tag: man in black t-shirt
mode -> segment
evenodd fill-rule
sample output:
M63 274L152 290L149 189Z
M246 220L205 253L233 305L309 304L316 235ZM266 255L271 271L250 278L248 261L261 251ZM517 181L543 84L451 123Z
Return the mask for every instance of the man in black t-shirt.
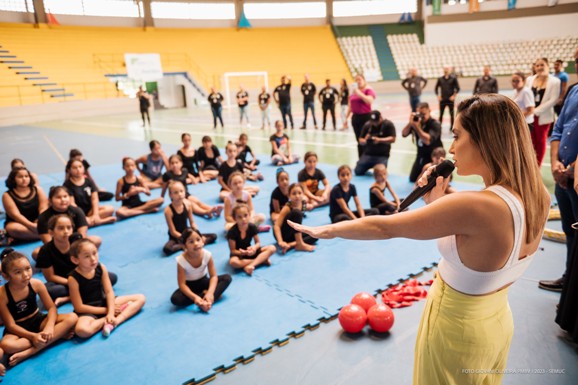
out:
M363 127L359 140L359 144L363 146L363 151L362 155L357 163L354 171L356 175L363 175L371 168L378 164L384 164L387 168L388 160L390 155L391 143L394 143L396 139L396 130L394 124L387 119L383 119L379 111L372 111L370 119Z
M431 112L428 103L420 103L415 114L411 113L409 123L402 129L402 136L406 137L412 134L414 138L417 148L417 154L416 159L412 167L409 178L410 182L415 182L421 173L423 166L431 161L431 154L433 150L438 147L443 147L441 139L441 126L439 122L431 118Z
M270 119L269 108L270 100L271 98L269 92L268 94L265 86L262 86L262 90L258 97L259 107L261 111L262 121L262 125L261 129L265 129L265 122L267 122L267 128L270 128L271 123Z
M333 86L331 88L330 79L326 79L326 86L320 91L319 95L319 99L322 104L323 116L323 123L322 130L325 130L326 124L326 119L328 110L331 114L333 125L333 129L336 130L335 106L339 99L339 92Z
M245 117L247 124L248 129L250 125L248 114L249 99L249 95L242 85L239 87L239 91L236 95L237 103L239 108L240 114L240 124L242 127L243 121L243 117Z
M301 129L306 129L306 125L308 110L311 109L311 111L314 123L315 129L319 128L318 127L316 122L314 102L315 102L316 86L310 81L309 75L305 74L305 81L301 87L301 92L303 97L304 120Z
M291 129L295 129L294 128L293 118L291 112L291 98L290 94L291 84L291 79L289 76L283 75L281 79L281 84L275 88L273 95L276 102L280 109L285 130L287 127L287 122L286 118L288 115L291 125Z
M475 95L489 93L498 93L498 83L496 78L491 75L491 68L488 64L483 67L483 76L477 79L474 87L473 94Z
M404 89L408 92L410 101L410 105L412 112L416 112L417 106L420 102L420 97L422 93L422 89L427 85L427 80L418 74L417 68L411 68L407 78L403 80L401 84Z
M213 116L214 127L212 128L216 129L217 123L217 119L220 121L222 129L224 127L222 117L222 103L224 99L223 95L216 91L214 87L211 87L211 92L208 97L208 98Z
M454 122L454 105L455 99L460 89L458 81L455 75L451 73L450 67L446 66L443 69L444 75L438 79L435 88L435 92L438 97L440 113L439 118L440 126L443 122L443 117L446 106L448 107L451 121L450 132L453 128Z

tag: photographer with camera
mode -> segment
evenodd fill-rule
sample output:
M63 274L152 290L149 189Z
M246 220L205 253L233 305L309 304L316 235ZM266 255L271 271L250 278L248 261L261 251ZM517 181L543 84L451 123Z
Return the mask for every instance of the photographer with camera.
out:
M415 183L422 170L424 165L430 162L433 149L443 146L441 139L441 126L439 122L431 118L431 112L428 103L420 103L417 107L417 112L410 115L410 119L407 125L402 129L402 136L406 137L412 134L414 138L417 148L417 154L416 159L412 167L409 178L410 182Z
M396 130L394 124L387 119L383 119L379 111L375 110L370 112L370 120L364 124L359 139L359 143L363 148L363 152L357 163L354 171L357 176L364 175L366 171L378 164L383 164L387 167L391 147L391 143L394 143L396 139Z

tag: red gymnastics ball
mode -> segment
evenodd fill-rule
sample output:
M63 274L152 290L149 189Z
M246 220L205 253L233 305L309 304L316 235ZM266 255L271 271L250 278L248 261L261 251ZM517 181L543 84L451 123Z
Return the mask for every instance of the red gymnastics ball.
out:
M363 329L366 324L367 320L367 315L364 309L358 305L354 304L348 304L341 309L338 316L339 321L341 326L346 332L351 333L359 333Z
M384 333L390 330L393 325L394 321L394 315L392 309L388 306L384 304L376 304L370 308L367 314L369 324L372 330L379 333Z
M377 303L375 297L370 294L365 292L362 292L357 294L352 298L351 303L354 304L361 306L366 312L373 306Z

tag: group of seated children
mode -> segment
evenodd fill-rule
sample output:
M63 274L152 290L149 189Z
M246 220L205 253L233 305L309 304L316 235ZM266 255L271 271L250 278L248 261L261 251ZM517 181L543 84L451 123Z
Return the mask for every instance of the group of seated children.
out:
M188 306L195 303L205 313L228 287L232 279L229 274L217 275L211 253L203 246L215 242L218 235L201 233L192 215L198 215L207 219L220 216L224 209L226 235L230 251L229 265L251 276L258 265L270 265L270 259L277 249L275 245L261 245L258 233L270 230L264 214L256 213L251 199L260 189L256 186L246 186L245 179L260 180L263 175L255 173L258 162L247 143L246 135L242 134L238 144L229 142L226 147L227 160L222 162L219 151L208 136L203 138L203 146L196 151L190 146L190 134L182 134L183 146L178 153L167 158L157 140L150 143L151 153L136 159L128 157L121 160L125 175L118 180L114 197L122 203L115 216L113 206L100 206L100 196L107 198L106 192L100 191L87 170L89 166L78 150L73 151L66 167L65 185L52 187L47 197L38 183L38 178L26 168L22 161L16 159L6 182L8 190L3 194L2 201L7 214L5 229L11 238L26 241L40 239L44 244L32 253L46 280L46 284L32 277L32 268L27 257L9 247L3 251L1 269L7 283L0 288L0 315L6 327L0 347L9 357L8 365L14 365L48 346L56 340L77 335L85 339L100 331L106 336L117 326L134 315L144 306L145 297L140 294L115 297L113 289L118 277L99 262L98 249L102 241L100 237L88 235L87 228L142 214L158 212L167 191L171 202L164 210L169 239L162 249L166 255L181 251L176 260L178 288L169 299L176 306ZM325 174L317 168L318 156L310 151L304 155L304 167L298 174L297 183L290 183L289 173L280 166L276 172L277 186L271 194L269 208L273 233L282 254L291 249L308 252L315 250L316 239L294 230L288 222L302 223L307 211L328 205L331 223L373 215L386 215L398 212L401 201L391 186L385 165L379 164L374 167L374 183L369 189L371 207L363 209L355 185L351 184L352 172L348 165L339 166L337 173L339 183L331 187ZM274 165L293 164L299 157L292 154L288 138L283 132L283 125L276 122L277 131L271 138ZM189 193L186 185L206 182L216 178L221 188L219 196L225 205L208 205ZM142 202L140 193L150 195L150 188L162 188L161 197ZM58 314L56 307L68 301L72 302L74 313ZM430 165L437 165L446 153L442 149L436 149ZM44 314L36 304L37 294L46 309ZM354 210L348 205L352 197L355 204ZM0 363L0 376L6 371ZM386 198L386 189L392 198Z

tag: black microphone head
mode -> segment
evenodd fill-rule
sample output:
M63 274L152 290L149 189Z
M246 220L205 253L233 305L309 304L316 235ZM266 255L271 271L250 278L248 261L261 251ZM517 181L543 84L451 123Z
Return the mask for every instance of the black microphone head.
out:
M455 168L455 166L453 162L447 159L435 167L432 174L434 173L438 175L435 176L441 176L445 178L449 177Z

